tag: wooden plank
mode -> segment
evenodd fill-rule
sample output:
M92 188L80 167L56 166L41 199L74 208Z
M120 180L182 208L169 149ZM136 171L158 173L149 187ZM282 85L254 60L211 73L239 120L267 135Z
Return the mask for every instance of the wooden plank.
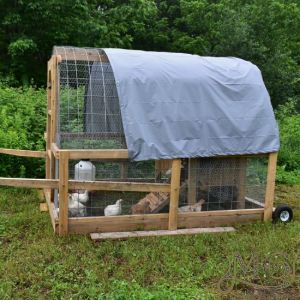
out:
M94 232L112 232L121 231L144 230L151 230L168 229L168 216L167 212L162 214L135 215L117 216L95 217L91 217L69 218L69 233L82 234L86 234Z
M107 62L108 60L107 56L102 54L100 54L99 50L95 49L79 48L56 47L55 48L55 54L60 56L62 63L64 63L63 60L74 61L89 61L94 62L92 61L97 61Z
M197 159L195 158L190 158L188 161L188 204L191 205L195 204L196 202L196 198L197 184L196 180L197 170Z
M48 211L48 207L47 203L40 203L40 211L43 212L47 212Z
M226 226L231 225L251 222L256 221L263 220L263 212L259 212L261 213L249 214L231 215L209 216L202 216L200 217L196 215L192 216L185 216L184 214L180 214L178 217L178 228L184 228L205 227Z
M166 212L159 214L133 215L87 217L69 218L69 233L82 234L86 234L96 232L117 232L124 231L147 230L168 230L168 222L169 216ZM238 223L250 222L254 221L263 220L264 208L259 209L253 209L222 211L200 212L178 213L178 228L209 227L221 226Z
M264 208L264 203L258 201L249 197L245 197L245 200L258 206Z
M23 178L12 178L0 177L0 186L11 186L16 187L35 188L49 188L53 189L58 187L58 180L44 179Z
M46 134L45 132L44 137L46 140L46 150L48 155L47 155L45 164L46 164L45 168L46 172L46 179L51 179L51 152L49 156L49 154L51 142L51 116L47 114ZM47 109L51 111L51 95L52 95L51 91L52 77L51 79L52 72L51 67L52 69L52 57L48 62L47 81Z
M122 182L100 181L85 181L69 180L69 189L80 189L93 190L110 191L143 192L170 192L170 184L152 183L146 183L126 182Z
M170 196L169 220L169 225L168 230L173 230L177 229L177 221L178 207L180 188L180 182L181 164L181 160L179 159L174 159L172 163L171 187Z
M69 152L69 158L74 160L81 159L113 159L111 160L117 159L121 160L124 159L128 159L128 150L126 149L120 149L116 150L110 149L103 150L97 149L85 149L75 150L71 149L65 150L67 149L62 149L61 148L60 153L65 152Z
M69 192L68 187L69 165L68 153L66 151L65 153L61 153L59 163L59 236L63 236L68 234L68 194Z
M59 154L60 150L59 147L55 144L57 143L51 143L51 150L53 154L56 159L59 159Z
M273 207L275 188L276 171L277 157L277 153L271 153L269 154L268 167L267 179L266 188L265 200L264 209L264 221L271 220L272 218Z
M99 240L108 240L106 239L115 240L124 239L138 237L145 237L162 236L166 236L189 235L193 235L203 233L216 233L233 232L236 230L232 227L213 227L211 228L193 228L189 229L167 230L145 231L116 232L110 233L91 233L90 235L92 240L96 241Z
M120 178L123 179L127 179L128 177L128 163L126 162L121 162L120 165Z
M15 156L24 157L41 158L45 158L46 156L46 151L40 151L24 150L14 149L0 148L0 153L3 154L11 155Z
M46 189L44 189L44 193L47 204L49 209L49 213L53 229L55 233L58 232L58 218L55 207L53 202L51 202L50 196L50 191Z
M237 187L238 193L237 204L237 208L240 209L244 209L245 207L246 186L246 177L247 159L244 157L240 157L238 167L239 165L238 174L238 178Z

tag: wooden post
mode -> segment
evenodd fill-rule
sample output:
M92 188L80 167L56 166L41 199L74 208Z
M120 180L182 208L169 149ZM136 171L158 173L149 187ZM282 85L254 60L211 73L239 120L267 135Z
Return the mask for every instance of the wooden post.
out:
M246 174L247 158L244 157L240 157L238 163L239 169L238 169L237 188L238 192L237 205L237 209L245 209L245 205L246 187Z
M179 159L175 159L172 163L171 187L170 198L169 219L169 224L168 229L171 230L176 230L177 228L178 207L179 198L180 186L180 182L181 164L181 160Z
M196 194L197 188L196 175L197 170L196 167L197 163L197 159L193 158L189 158L188 163L188 204L191 205L195 204L196 202Z
M68 190L69 168L69 153L67 152L63 152L60 154L59 165L59 236L63 236L68 234Z
M120 165L120 178L123 179L128 179L128 163L126 162L121 162Z
M267 175L266 192L265 196L264 215L264 221L271 220L272 218L273 206L275 190L275 185L276 169L277 157L277 153L271 153L269 154L268 165L268 171Z

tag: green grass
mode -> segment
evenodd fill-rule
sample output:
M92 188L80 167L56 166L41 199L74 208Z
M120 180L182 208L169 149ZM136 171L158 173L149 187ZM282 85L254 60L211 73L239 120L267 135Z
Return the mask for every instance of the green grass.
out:
M145 299L246 299L255 294L256 299L274 299L282 291L256 291L246 284L239 283L231 294L225 295L218 290L217 283L228 270L230 262L238 252L247 262L253 254L260 260L276 258L278 253L283 253L289 262L297 262L296 253L300 258L300 224L299 219L287 225L264 223L239 226L236 233L206 234L194 236L168 237L156 237L118 241L92 242L88 236L74 236L59 238L53 234L48 214L39 212L37 192L31 190L0 188L0 299ZM289 187L283 186L278 191L277 202L294 201L294 205L300 202L300 186ZM300 279L298 275L296 280L286 279L290 285L284 292L294 297L288 299L300 299ZM264 284L274 284L274 277L265 276ZM300 262L297 266L299 274Z

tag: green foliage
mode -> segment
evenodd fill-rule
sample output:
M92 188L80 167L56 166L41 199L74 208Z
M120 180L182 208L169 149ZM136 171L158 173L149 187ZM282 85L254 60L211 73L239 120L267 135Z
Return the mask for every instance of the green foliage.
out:
M284 105L280 105L276 112L276 116L279 124L281 145L278 162L279 166L277 170L277 181L283 183L289 183L291 184L300 183L300 117L299 102L300 102L298 98L294 98L289 101Z
M0 86L0 148L7 148L37 150L44 150L43 134L45 130L46 120L46 95L44 89L37 90L33 88L27 88L19 89ZM35 159L23 158L1 155L0 158L0 166L1 176L44 176L43 171L43 161Z
M70 0L62 1L54 0L8 1L0 0L0 19L4 21L0 23L0 72L6 77L9 73L18 83L27 84L32 80L39 85L46 85L46 61L50 56L53 45L67 45L91 47L116 47L163 51L187 52L201 55L224 56L236 56L253 62L261 69L274 106L284 103L291 97L299 97L300 89L300 71L299 67L300 57L300 5L298 0L245 0L221 0L217 1L201 0L128 0L74 1Z

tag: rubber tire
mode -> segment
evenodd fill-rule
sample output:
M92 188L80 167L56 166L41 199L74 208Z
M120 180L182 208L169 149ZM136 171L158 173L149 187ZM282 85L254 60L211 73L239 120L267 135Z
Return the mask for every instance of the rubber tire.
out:
M284 204L277 206L274 212L273 213L273 221L276 222L286 223L290 222L293 218L293 212L292 208L285 204ZM289 219L287 221L283 221L280 219L280 215L283 211L287 211L289 214Z

